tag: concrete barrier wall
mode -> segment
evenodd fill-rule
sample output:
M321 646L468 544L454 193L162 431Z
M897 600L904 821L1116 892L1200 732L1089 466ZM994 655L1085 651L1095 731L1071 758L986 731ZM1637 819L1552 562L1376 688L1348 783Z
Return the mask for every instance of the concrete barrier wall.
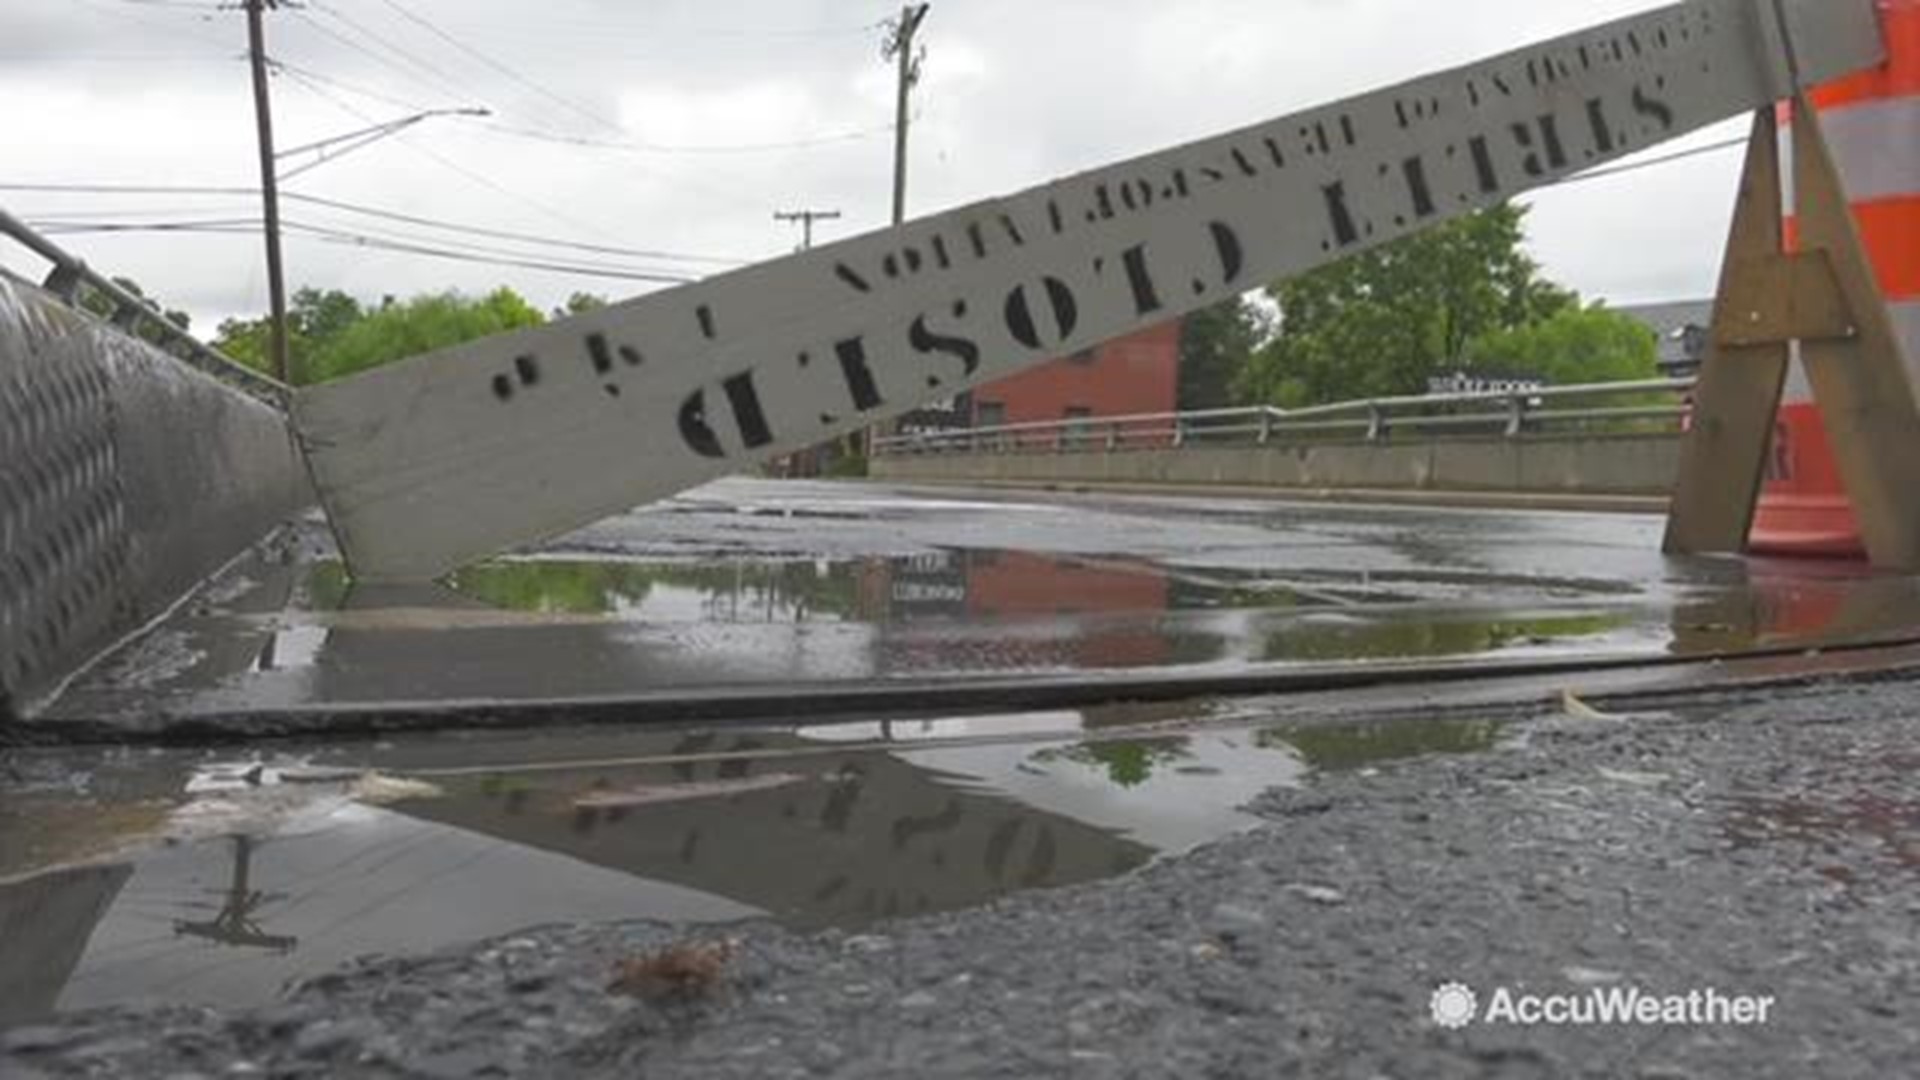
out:
M153 618L312 499L281 413L17 279L0 273L0 718L23 714L32 702L109 644Z
M1680 436L1672 434L1580 435L1367 443L1170 448L1137 450L880 456L872 464L876 478L910 481L1265 487L1278 489L1407 492L1507 493L1521 495L1666 496L1677 476Z

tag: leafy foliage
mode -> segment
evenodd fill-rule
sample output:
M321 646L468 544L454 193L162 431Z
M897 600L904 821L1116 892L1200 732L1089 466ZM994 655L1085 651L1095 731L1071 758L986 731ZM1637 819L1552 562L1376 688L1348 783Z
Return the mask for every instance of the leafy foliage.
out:
M114 276L112 282L141 300L154 313L181 330L189 330L191 323L190 315L182 311L164 308L157 302L147 297L143 289L134 280L121 276ZM115 304L102 293L83 290L80 299L81 307L104 319L111 319L115 313ZM166 340L162 329L143 322L136 331L137 335L150 343L159 344Z
M424 295L405 302L388 304L366 315L326 341L316 343L310 361L302 368L307 382L321 382L342 377L399 360L505 332L543 325L545 316L514 291L504 287L475 300L453 291Z
M1270 291L1283 312L1279 333L1244 370L1237 386L1243 398L1291 407L1364 397L1424 393L1428 376L1464 365L1476 339L1537 323L1576 304L1574 295L1542 279L1537 264L1522 251L1525 208L1510 203L1459 219L1276 285Z
M507 561L478 564L456 571L447 581L455 590L500 609L532 612L601 615L642 603L651 591L656 576L643 567L619 563L527 561Z
M288 350L293 379L301 382L301 373L308 371L315 348L333 340L365 316L365 310L357 299L339 290L320 290L307 287L297 290L292 296L288 311ZM228 319L220 324L214 346L236 360L262 371L270 371L270 320L266 317L248 320Z
M551 313L551 318L557 320L601 309L610 305L606 296L580 291L571 293L564 306L555 308Z
M326 381L405 358L503 332L541 325L546 317L513 290L503 287L477 299L452 291L424 295L402 302L388 295L374 308L341 291L303 288L294 293L288 310L289 354L293 381L302 383ZM239 361L264 371L270 369L268 318L230 319L221 324L215 346ZM569 305L594 299L579 293Z
M765 563L747 568L537 560L506 560L479 564L458 570L445 581L452 589L497 608L529 612L603 615L642 605L657 586L698 592L703 602L716 612L746 611L758 620L775 610L797 620L821 615L853 619L859 611L859 571L853 564L837 563L823 569L810 562Z
M1558 311L1544 321L1500 331L1481 338L1471 345L1471 367L1537 377L1552 385L1654 379L1659 377L1657 341L1652 331L1638 321L1597 304L1586 308L1570 307Z
M1269 332L1263 312L1239 296L1186 316L1181 329L1178 387L1178 409L1189 410L1225 408L1236 404L1234 382Z
M1060 758L1103 770L1110 782L1121 788L1132 788L1148 782L1158 767L1190 757L1189 739L1182 737L1130 740L1107 740L1086 742L1062 750L1042 751L1035 755L1036 760L1045 761Z

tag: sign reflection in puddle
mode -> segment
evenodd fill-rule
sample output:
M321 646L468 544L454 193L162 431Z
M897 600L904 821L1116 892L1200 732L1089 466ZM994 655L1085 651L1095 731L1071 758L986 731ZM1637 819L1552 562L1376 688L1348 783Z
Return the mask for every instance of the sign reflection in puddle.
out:
M854 927L886 918L975 906L1019 890L1099 880L1256 823L1239 807L1270 786L1300 782L1310 770L1415 753L1483 750L1498 735L1495 725L1406 724L1372 728L1244 729L1102 738L1100 724L1153 722L1137 709L1035 717L1029 731L1072 718L1086 738L950 741L968 725L958 720L882 749L778 733L632 737L625 749L648 764L568 763L565 739L538 744L546 758L434 777L444 795L375 807L329 795L299 813L281 813L255 828L164 845L106 865L55 870L0 883L0 1023L138 998L244 1005L270 999L289 979L321 973L365 954L419 953L557 921L642 919L712 922L768 915L796 928ZM1019 732L1018 718L981 718L974 731Z

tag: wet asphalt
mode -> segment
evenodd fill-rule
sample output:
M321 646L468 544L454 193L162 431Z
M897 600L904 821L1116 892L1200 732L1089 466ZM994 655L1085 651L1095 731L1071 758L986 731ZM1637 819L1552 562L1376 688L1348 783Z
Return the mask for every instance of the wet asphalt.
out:
M311 526L266 549L75 684L34 730L176 731L178 743L5 750L0 856L0 1075L820 1075L1887 1076L1911 1058L1920 792L1913 789L1914 652L1847 652L1848 643L1911 638L1915 582L1850 566L1661 558L1657 518L1428 510L731 481L407 591L354 588ZM1424 1012L1435 983L1541 990L1757 988L1781 998L1776 1024L1742 1028L1439 1030ZM1154 680L1332 669L1356 675L1342 691L1021 709L826 711L806 707L826 691L1057 680L1101 675ZM382 702L526 702L552 717L591 697L614 723L193 745L208 720L382 708ZM607 992L610 961L679 943L736 942L707 985L663 997ZM1365 686L1383 666L1600 660L1669 666L1460 683ZM762 704L742 723L621 724L620 700L739 693Z
M310 730L328 710L449 709L474 716L493 708L578 705L644 697L689 701L763 695L778 703L840 690L907 689L1058 680L1217 678L1454 662L1702 656L1905 636L1920 605L1920 582L1838 563L1790 564L1660 556L1661 519L1651 516L1311 505L1246 500L911 489L882 485L727 480L434 583L403 587L355 586L316 522L246 562L154 630L87 673L41 715L41 735L119 722L129 731L232 717L236 731ZM765 718L768 708L749 702L734 713Z
M1462 743L1439 740L1400 756L1356 755L1251 800L1256 826L1105 882L1022 892L981 907L882 920L857 931L797 929L759 918L721 926L658 922L550 925L433 953L364 959L238 1009L149 1004L66 1014L0 1034L0 1070L11 1076L720 1077L889 1076L1249 1077L1887 1077L1911 1075L1920 1050L1916 876L1920 863L1920 760L1913 751L1920 682L1826 679L1791 689L1703 693L1533 713ZM1771 999L1766 1023L1543 1026L1481 1021L1453 1031L1433 1022L1430 995L1455 980L1475 990L1484 1008L1499 995L1723 995ZM620 974L675 950L713 959L697 976L647 987Z

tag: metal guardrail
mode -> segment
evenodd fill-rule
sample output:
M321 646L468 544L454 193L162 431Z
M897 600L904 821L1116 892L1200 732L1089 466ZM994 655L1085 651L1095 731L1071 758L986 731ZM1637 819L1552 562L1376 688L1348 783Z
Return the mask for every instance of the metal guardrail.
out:
M1317 441L1380 442L1402 433L1516 437L1559 430L1599 430L1599 426L1632 422L1678 426L1688 411L1685 396L1698 380L1687 378L1606 383L1521 390L1368 399L1293 410L1267 406L1109 417L1092 417L906 434L875 439L874 454L1005 453L1179 448L1191 445ZM1671 403L1649 403L1631 399L1671 394Z
M80 303L87 291L104 299L110 308L108 322L132 335L148 327L157 338L156 347L179 360L219 380L285 411L290 389L286 384L244 365L209 346L166 319L154 302L137 296L91 269L82 261L6 212L0 209L0 234L13 239L54 266L43 282L43 288L77 310L85 310Z

